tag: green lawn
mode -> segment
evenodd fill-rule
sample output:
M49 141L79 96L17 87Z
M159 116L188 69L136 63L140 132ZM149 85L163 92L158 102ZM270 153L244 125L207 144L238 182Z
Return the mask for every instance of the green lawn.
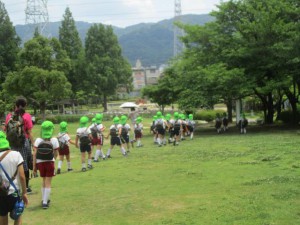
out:
M146 129L143 141L144 147L133 149L127 158L123 157L118 148L113 150L111 159L94 164L94 169L84 173L80 171L80 161L79 150L72 147L72 164L75 171L67 174L65 161L62 168L63 173L54 177L51 198L51 204L49 209L45 210L41 209L41 178L31 179L31 186L34 192L30 197L30 204L24 213L23 224L27 225L58 224L83 225L92 224L116 225L159 224L182 225L186 224L221 225L233 224L240 225L280 225L295 225L300 223L300 139L297 130L281 129L262 131L258 128L249 128L248 134L240 135L233 127L228 134L217 135L212 127L208 128L200 128L194 139L182 141L179 146L175 147L169 145L159 148L152 143L152 138ZM69 130L73 138L77 126L71 123ZM104 152L107 151L109 141L105 139ZM39 127L35 127L35 135L39 133ZM150 121L146 121L143 126L149 125Z

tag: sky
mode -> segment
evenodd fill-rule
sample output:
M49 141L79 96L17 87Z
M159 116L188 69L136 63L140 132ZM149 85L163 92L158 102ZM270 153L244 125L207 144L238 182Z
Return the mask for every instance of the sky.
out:
M27 4L32 5L38 5L43 2L46 2L50 22L61 21L63 17L66 7L70 8L73 17L75 21L83 21L93 23L100 23L112 25L124 28L131 25L142 23L156 22L174 17L174 0L26 0L0 0L4 4L10 18L14 25L25 24L26 18L25 11ZM216 9L216 5L220 3L221 0L181 0L182 15L187 14L206 14Z

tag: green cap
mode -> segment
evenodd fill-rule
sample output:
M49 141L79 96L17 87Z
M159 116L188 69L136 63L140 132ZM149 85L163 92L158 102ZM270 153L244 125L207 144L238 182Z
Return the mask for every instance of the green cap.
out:
M103 115L104 114L97 114L96 113L95 118L96 121L94 121L98 124L102 123Z
M178 112L174 112L174 118L177 119L179 118L179 113Z
M113 120L114 124L118 124L120 122L120 118L118 117L114 117Z
M60 132L63 133L67 132L67 124L68 126L67 122L64 121L60 123Z
M10 148L9 142L6 138L6 136L4 132L2 131L0 131L0 151L3 150L11 149Z
M43 139L48 139L52 137L54 129L54 126L52 122L50 121L44 121L41 126L41 135Z
M165 118L166 120L170 120L171 118L171 114L169 113L167 114L166 114Z
M157 116L155 114L153 117L153 121L157 120Z
M190 120L193 120L193 114L189 114L188 116Z
M139 123L143 120L142 119L140 116L136 118L136 122Z
M89 122L89 118L86 116L84 116L80 118L80 125L81 129L82 127L86 127L87 123Z
M157 117L157 118L161 118L162 117L162 113L159 111L156 113Z
M96 118L92 118L92 123L95 123L96 122Z
M127 116L123 115L122 114L120 121L121 119L121 124L124 125L126 124L127 120Z

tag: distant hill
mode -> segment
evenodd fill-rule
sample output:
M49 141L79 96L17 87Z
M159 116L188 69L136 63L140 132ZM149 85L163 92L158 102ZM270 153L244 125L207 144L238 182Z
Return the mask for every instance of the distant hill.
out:
M173 56L173 19L167 19L169 20L164 20L157 23L142 23L124 28L114 27L114 31L118 38L123 51L123 55L129 60L132 65L135 65L136 60L139 58L144 66L150 66L154 65L158 66L167 63L169 59ZM195 24L202 25L215 19L206 13L202 15L182 15L182 22L186 24ZM32 38L32 36L35 28L24 25L16 25L16 31L22 40L23 43ZM79 21L76 24L81 40L84 42L87 31L94 24L85 22ZM51 22L48 29L50 36L58 38L58 32L61 22Z

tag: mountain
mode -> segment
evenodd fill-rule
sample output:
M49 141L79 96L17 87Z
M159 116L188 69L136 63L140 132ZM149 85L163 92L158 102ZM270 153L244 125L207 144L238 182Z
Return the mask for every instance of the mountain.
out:
M173 57L173 26L174 19L168 19L155 23L142 23L131 26L125 28L113 27L114 31L118 38L123 51L123 55L127 58L132 65L135 65L136 60L139 58L144 66L149 66L165 64ZM215 19L206 13L202 15L182 15L182 23L187 24L193 24L202 25ZM15 28L23 43L32 38L32 34L34 33L34 27L30 27L30 25L16 25ZM84 42L87 31L94 24L80 21L76 21L76 25L81 39ZM58 33L61 22L50 22L48 28L47 32L49 36L58 38L59 34Z

